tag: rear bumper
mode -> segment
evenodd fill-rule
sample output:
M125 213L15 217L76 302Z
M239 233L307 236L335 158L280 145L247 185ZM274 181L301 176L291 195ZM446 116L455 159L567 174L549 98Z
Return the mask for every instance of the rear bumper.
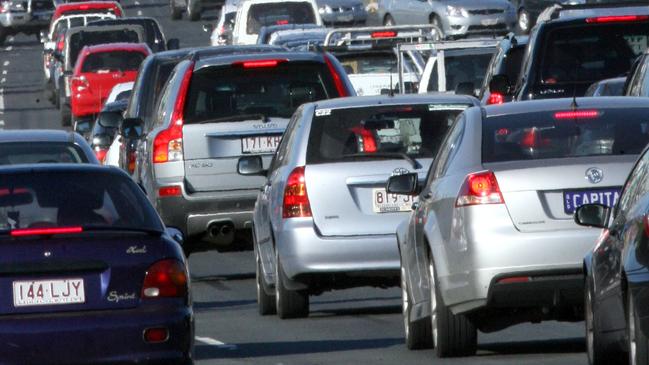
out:
M158 307L149 309L137 309L67 313L47 315L0 316L0 352L3 356L0 361L3 365L52 364L101 364L117 362L133 363L152 362L164 363L179 362L190 359L194 331L192 310L188 307L163 309ZM169 329L169 337L166 342L155 344L144 343L143 330L152 327L165 327Z
M511 31L515 26L517 18L515 13L510 14L504 13L489 15L472 15L466 18L460 17L446 17L442 19L445 34L452 36L456 36L480 34L486 34L490 35L497 34L505 34Z
M373 278L386 278L385 283L391 284L390 278L398 277L400 262L395 234L383 235L369 235L324 237L316 233L312 219L308 218L284 219L283 229L277 233L277 249L283 271L289 279L307 285L314 282L313 278L330 276L329 274L342 274L350 281L357 281L361 286L364 281L371 282ZM345 287L355 286L347 283L340 283Z

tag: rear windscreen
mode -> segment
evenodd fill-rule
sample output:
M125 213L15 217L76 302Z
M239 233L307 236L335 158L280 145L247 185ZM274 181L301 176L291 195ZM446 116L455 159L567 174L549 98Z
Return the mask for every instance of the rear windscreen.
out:
M79 54L83 47L109 43L140 43L141 41L137 32L132 30L110 30L112 31L100 32L81 32L74 34L70 37L70 49L69 54L71 67L74 67Z
M313 118L309 138L307 154L307 163L312 164L371 159L375 155L395 153L406 154L415 158L430 158L434 156L447 131L453 124L457 115L470 105L461 104L453 105L424 104L379 106L344 109L317 109Z
M374 54L370 53L366 54L344 55L336 55L348 75L355 74L389 73L395 73L395 79L398 78L397 59L393 53L389 52L390 53L380 53Z
M546 85L578 83L592 83L603 79L626 75L629 70L633 61L647 49L647 38L649 34L649 22L640 23L617 23L561 28L550 31L546 37L540 60L539 83Z
M489 117L483 122L482 147L482 162L489 162L559 158L605 155L638 155L649 141L649 113L645 110L631 109L627 110L617 109L604 111L587 111L587 114L598 114L595 116L576 119L565 116L555 115L556 112L541 112L522 115L514 114Z
M490 62L494 53L483 53L481 54L471 54L449 55L444 56L446 84L446 91L454 91L460 83L473 83L474 88L478 87L482 84ZM437 62L432 71L427 91L439 91L439 68Z
M35 172L15 174L5 174L0 182L0 230L23 228L81 226L137 228L162 231L162 226L155 212L136 184L126 177L110 174L97 175L97 171L87 172L58 171L60 172Z
M316 24L315 14L312 5L308 2L276 2L278 3L255 4L250 6L247 21L247 34L258 34L261 27L273 25L298 24Z
M86 57L83 63L81 72L98 72L133 71L137 71L141 63L145 57L144 53L127 51L112 51L110 52L103 52L91 54Z
M227 123L229 117L239 117L249 115L251 119L258 119L258 116L290 118L297 107L304 103L339 96L326 65L313 62L285 62L273 67L249 68L241 66L204 68L194 72L190 85L184 115L186 124L223 121Z
M16 142L12 143L0 143L0 165L28 164L41 163L87 163L88 160L81 148L71 143L45 142L34 143L32 142Z

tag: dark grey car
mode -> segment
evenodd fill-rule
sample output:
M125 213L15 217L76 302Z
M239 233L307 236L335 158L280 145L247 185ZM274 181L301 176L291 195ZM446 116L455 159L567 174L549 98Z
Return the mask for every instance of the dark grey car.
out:
M99 164L97 159L90 146L82 136L76 133L59 130L7 130L0 133L0 165L15 164L60 163L84 163Z

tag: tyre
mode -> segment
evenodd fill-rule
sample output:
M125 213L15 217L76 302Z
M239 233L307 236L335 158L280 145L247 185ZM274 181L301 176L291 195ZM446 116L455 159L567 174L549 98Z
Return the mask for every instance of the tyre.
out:
M256 285L257 297L258 311L261 316L270 315L276 313L275 300L275 296L267 294L269 287L264 278L263 272L261 266L261 260L258 253L255 248L256 272Z
M63 96L59 98L60 110L61 124L63 127L67 127L71 126L71 120L72 118L70 106L66 104L65 97Z
M432 340L431 323L429 318L425 318L412 322L409 319L410 317L412 301L410 296L406 278L405 270L402 266L401 271L402 310L402 314L404 323L405 341L407 348L411 350L431 348L433 344Z
M390 16L389 14L385 16L383 23L384 26L392 26L396 25L395 21L394 20L391 15Z
M591 279L587 278L585 286L584 297L585 323L586 335L587 354L590 365L596 365L619 364L624 357L622 353L612 351L606 347L602 340L598 326L600 315L596 303L593 302L592 293L593 284Z
M200 4L196 4L195 1L189 0L187 0L187 9L186 9L188 17L190 21L196 21L200 20L201 14L201 8Z
M466 316L453 314L449 308L444 304L439 287L432 257L429 257L429 273L431 284L431 318L433 343L438 357L442 358L446 357L473 356L477 350L477 329L473 324Z
M649 339L645 336L640 327L640 322L638 314L635 309L635 303L629 290L627 297L627 329L629 365L644 365L649 364Z
M280 319L295 318L300 318L307 317L309 313L309 297L307 291L300 291L290 290L284 286L284 280L286 280L286 276L284 273L278 256L276 256L275 274L275 304L277 313Z
M174 6L174 1L172 0L170 3L170 16L172 20L177 20L181 19L182 15L182 9L180 9Z
M0 45L4 45L5 42L8 34L7 30L4 27L0 26Z
M521 9L518 13L518 18L516 26L516 32L520 34L528 34L530 30L531 26L531 18L529 14L525 9Z

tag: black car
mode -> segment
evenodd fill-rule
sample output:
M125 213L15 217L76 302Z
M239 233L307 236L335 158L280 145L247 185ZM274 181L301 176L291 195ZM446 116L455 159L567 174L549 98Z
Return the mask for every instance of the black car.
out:
M95 154L100 163L104 163L106 155L117 134L118 129L120 126L123 119L123 113L127 107L128 99L125 99L105 104L100 113L99 113L90 133L88 139Z
M497 50L492 59L489 65L481 88L478 97L484 105L499 104L510 101L512 96L490 91L490 84L494 79L509 80L513 80L517 79L521 71L522 65L522 61L529 38L526 36L520 36L510 33L499 42Z
M89 23L89 25L97 26L108 25L140 25L144 29L145 41L153 52L160 52L168 50L174 50L179 48L179 40L176 38L172 38L167 40L158 22L155 18L147 17L125 17L127 18L107 19L99 20Z
M630 364L649 364L649 188L649 150L645 149L636 163L629 176L616 206L612 209L596 204L583 205L576 211L575 220L580 225L603 228L602 234L593 248L584 259L585 281L586 285L585 298L585 308L587 351L591 365L626 363L626 355L630 352Z
M634 60L645 51L649 32L649 6L618 3L610 4L558 5L548 12L544 12L530 34L529 44L523 62L523 70L511 89L508 83L502 83L502 92L507 93L512 90L513 100L521 100L583 96L590 85L602 79L624 76L629 70Z

